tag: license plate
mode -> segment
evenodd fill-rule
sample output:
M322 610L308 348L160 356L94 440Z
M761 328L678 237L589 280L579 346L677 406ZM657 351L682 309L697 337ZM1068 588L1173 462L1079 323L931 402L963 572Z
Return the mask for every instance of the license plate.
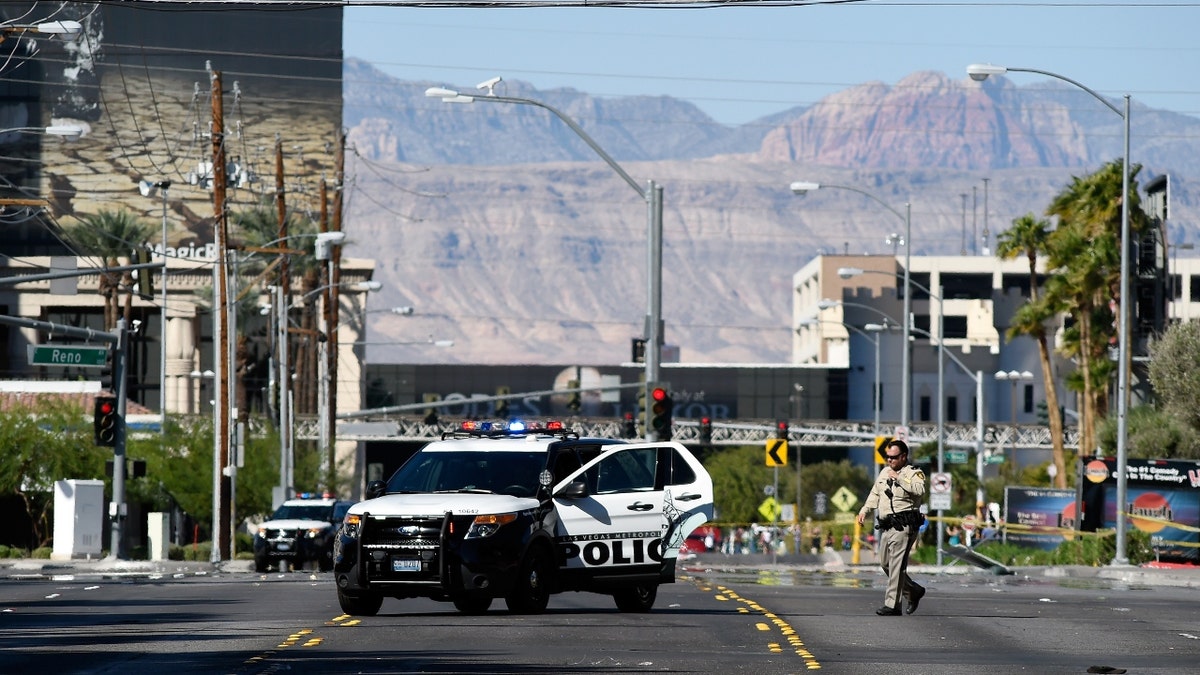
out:
M276 550L281 551L289 551L291 547L290 546L289 544L285 544L281 543L276 545Z
M417 559L408 559L392 558L392 572L421 572L421 560Z

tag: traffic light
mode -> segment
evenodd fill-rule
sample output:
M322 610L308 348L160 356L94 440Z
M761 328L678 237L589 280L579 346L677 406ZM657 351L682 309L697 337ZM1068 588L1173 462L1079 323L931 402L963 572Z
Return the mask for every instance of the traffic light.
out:
M1036 404L1036 408L1038 423L1042 425L1048 425L1049 421L1048 412L1048 404L1044 401L1040 401Z
M97 396L94 402L94 442L96 446L115 447L116 442L118 418L117 409L117 398L109 396Z
M622 427L622 434L624 438L632 439L637 437L637 425L632 412L625 412Z
M568 393L567 406L570 411L575 414L579 413L582 407L581 392L578 391L581 383L577 380L570 380L567 384L568 389L573 390Z
M145 299L151 298L154 292L153 289L151 269L146 268L133 271L138 285L138 294ZM143 247L137 250L137 263L144 264L151 262L150 249Z
M712 425L711 418L707 417L701 417L699 425L699 441L702 446L710 446L712 443Z
M672 440L672 413L673 403L667 388L661 385L657 385L652 388L650 393L651 401L651 427L657 434L657 440Z
M499 399L494 402L494 409L496 417L500 419L507 419L509 416L509 401L506 399ZM510 387L505 386L501 386L496 388L496 396L508 396L511 392Z
M787 440L789 436L789 422L786 420L778 420L776 423L776 438L779 439Z
M438 416L436 407L428 407L424 409L424 423L428 425L433 425L438 424ZM435 393L425 393L423 396L423 402L430 403L440 401L440 395Z

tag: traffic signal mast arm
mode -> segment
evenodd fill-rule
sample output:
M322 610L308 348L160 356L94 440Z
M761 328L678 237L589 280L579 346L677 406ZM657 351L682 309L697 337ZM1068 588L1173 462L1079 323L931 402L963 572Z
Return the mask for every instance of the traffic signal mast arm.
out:
M391 413L398 413L422 411L428 408L438 408L461 405L465 400L473 403L480 402L506 401L560 394L582 393L588 391L604 391L639 388L644 386L642 382L637 383L609 385L584 386L571 388L542 390L491 396L474 396L468 399L444 400L421 402L350 412L338 413L337 419L353 419Z

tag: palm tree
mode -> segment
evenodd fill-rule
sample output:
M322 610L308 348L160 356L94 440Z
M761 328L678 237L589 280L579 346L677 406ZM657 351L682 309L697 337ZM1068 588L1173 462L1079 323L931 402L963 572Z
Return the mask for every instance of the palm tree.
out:
M1050 221L1037 219L1033 214L1028 214L1013 221L1012 227L998 236L996 253L999 258L1008 260L1024 255L1029 263L1030 287L1030 301L1015 313L1008 334L1010 340L1019 335L1025 335L1034 339L1038 347L1052 443L1052 459L1057 470L1054 479L1056 487L1066 487L1066 471L1064 453L1063 428L1047 336L1046 323L1057 315L1062 308L1040 301L1036 259L1045 249L1050 232Z
M1080 451L1086 452L1095 447L1096 422L1107 415L1109 383L1117 368L1108 357L1117 321L1115 309L1120 303L1120 249L1122 164L1115 160L1089 176L1076 178L1053 199L1045 214L1059 218L1059 226L1047 240L1048 267L1062 283L1047 283L1047 294L1068 309L1075 323L1064 334L1064 353L1079 360L1081 380ZM1129 213L1131 234L1140 233L1150 221L1141 209L1135 180L1139 165L1131 168Z
M71 243L80 251L81 255L99 258L98 267L105 268L118 266L126 262L136 259L136 251L152 236L153 228L128 210L111 211L102 209L99 213L80 216L80 223L68 229L67 235ZM133 278L131 273L101 272L99 283L99 293L104 299L104 329L111 331L116 327L120 305L120 293L126 291L124 317L127 322L131 319Z

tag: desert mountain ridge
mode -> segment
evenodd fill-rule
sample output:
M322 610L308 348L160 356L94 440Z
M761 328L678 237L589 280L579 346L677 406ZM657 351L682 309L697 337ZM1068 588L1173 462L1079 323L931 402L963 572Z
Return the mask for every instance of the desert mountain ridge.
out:
M641 186L652 179L664 188L663 313L666 341L679 347L680 361L692 363L777 363L790 361L791 274L818 253L903 254L888 239L905 225L896 213L850 190L826 189L799 199L787 187L794 179L856 187L898 212L912 204L912 255L982 254L1015 217L1041 213L1067 182L1121 156L1122 120L1093 99L1051 84L1017 87L1002 77L979 83L921 71L894 84L868 83L838 92L806 108L793 109L734 128L718 124L692 104L667 97L596 98L570 88L539 91L522 82L503 82L496 93L542 101L575 120ZM631 338L641 336L646 309L646 203L567 126L537 106L483 102L456 106L425 96L425 88L448 83L396 81L364 62L349 60L345 67L345 122L348 128L347 255L376 259L376 277L385 287L370 299L370 309L409 304L418 310L409 317L373 311L368 317L370 363L617 363L629 361ZM1165 173L1171 179L1170 239L1194 240L1197 208L1192 176L1200 172L1200 119L1134 105L1132 154L1140 182ZM449 350L432 347L427 339L455 341Z

